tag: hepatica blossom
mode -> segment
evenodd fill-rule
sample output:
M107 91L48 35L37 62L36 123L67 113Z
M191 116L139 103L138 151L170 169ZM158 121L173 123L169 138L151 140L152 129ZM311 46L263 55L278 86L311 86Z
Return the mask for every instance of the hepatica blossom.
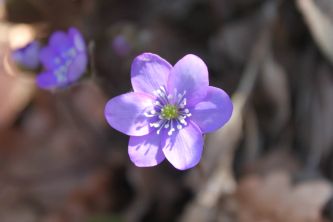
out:
M129 42L124 35L118 35L113 39L112 43L112 47L115 53L119 56L123 57L129 54L131 50L131 46Z
M157 55L145 52L134 59L131 69L131 81L134 92L130 92L113 98L106 104L105 115L108 122L115 129L130 136L128 151L130 158L135 165L141 167L148 167L157 165L166 158L175 168L182 170L191 168L198 164L202 154L204 142L203 134L217 130L225 124L231 117L233 106L228 95L221 89L209 86L208 71L204 62L198 57L194 55L186 55L173 66Z
M87 59L86 46L83 38L81 34L78 30L74 28L70 28L67 33L60 31L53 33L49 41L48 45L41 50L40 55L40 59L45 69L46 70L37 76L37 85L41 88L48 89L52 89L65 87L73 83L79 79L84 73L86 69L87 65Z
M12 58L16 63L24 68L31 69L37 69L40 64L39 55L41 48L41 47L40 43L36 41L33 41L21 48L19 48L13 51L11 55Z

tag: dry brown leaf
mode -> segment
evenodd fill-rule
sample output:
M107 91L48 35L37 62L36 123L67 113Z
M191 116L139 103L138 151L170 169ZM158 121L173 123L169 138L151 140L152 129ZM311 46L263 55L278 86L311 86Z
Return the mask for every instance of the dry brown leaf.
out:
M330 197L332 193L332 189L329 183L325 180L315 180L304 182L298 185L292 185L291 181L291 177L289 173L281 171L275 171L264 177L254 176L248 176L241 180L238 190L238 198L240 206L239 213L240 222L260 221L262 220L274 222L322 222L320 213L323 206Z
M19 112L20 112L24 109L31 99L33 95L35 90L34 83L30 78L14 78L4 74L0 74L0 104L1 102L0 111L0 128L6 127L12 123L16 118Z
M10 58L11 48L21 47L23 46L33 39L35 34L30 26L26 25L14 25L0 21L0 105L0 129L4 128L11 124L16 118L19 113L23 110L33 97L36 88L34 82L33 77L28 74L21 71L16 68L13 62Z

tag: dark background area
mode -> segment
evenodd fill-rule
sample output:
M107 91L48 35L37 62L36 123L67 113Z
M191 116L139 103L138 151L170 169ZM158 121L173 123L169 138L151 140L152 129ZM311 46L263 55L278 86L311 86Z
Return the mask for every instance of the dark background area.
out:
M1 0L0 55L1 60L0 73L0 222L77 222L159 221L206 222L212 221L235 222L311 222L333 221L332 183L333 169L333 0L102 0ZM131 163L127 153L128 138L107 125L103 115L105 103L112 97L130 91L130 66L133 58L143 52L154 52L173 64L189 52L197 55L205 61L209 69L210 85L222 88L233 98L234 112L232 119L223 129L207 136L203 157L199 165L189 171L178 171L165 160L161 165L151 168L137 168ZM89 47L89 67L85 77L68 89L52 92L36 89L34 82L35 73L17 69L6 60L10 51L24 42L34 39L46 43L49 35L56 30L65 30L74 25L82 32Z

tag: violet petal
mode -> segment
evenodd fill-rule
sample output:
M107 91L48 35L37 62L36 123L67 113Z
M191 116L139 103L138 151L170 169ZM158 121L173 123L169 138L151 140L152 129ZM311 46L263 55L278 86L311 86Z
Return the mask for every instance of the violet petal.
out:
M221 89L209 86L206 97L200 102L195 105L193 109L190 110L192 115L191 120L197 124L200 128L203 133L213 132L223 126L230 118L232 114L233 109L233 105L229 96Z
M59 87L59 82L56 76L51 72L46 72L39 74L36 78L36 82L39 88L46 89L53 89L57 87Z
M59 31L55 32L54 32L50 38L49 43L49 44L53 50L59 53L61 53L68 50L68 49L72 47L71 43L68 36L65 32Z
M40 54L40 60L43 66L47 69L53 69L60 65L62 61L58 58L57 57L56 53L54 51L51 47L45 47L41 49Z
M180 130L175 132L170 136L164 136L164 142L162 141L163 150L164 154L169 162L176 168L180 170L185 170L193 167L198 164L201 158L203 147L204 142L202 133L197 125L189 121L189 124L184 128Z
M25 68L32 69L37 69L40 63L39 54L40 54L41 46L39 42L35 41L34 41L21 48L15 50L12 54L12 59L17 63Z
M108 122L112 127L121 132L128 135L133 136L142 136L150 133L149 120L144 114L147 108L151 106L153 102L153 97L148 94L137 92L131 92L113 98L106 104L105 111L105 116Z
M85 71L87 66L87 58L86 54L82 53L80 53L75 57L73 61L69 67L68 72L68 79L70 83L74 82L80 78Z
M86 45L84 40L81 34L76 28L72 27L73 28L70 28L68 32L70 40L71 40L76 49L80 52L85 52L86 50Z
M141 167L149 167L157 165L162 162L165 158L165 157L160 146L161 137L155 133L151 133L149 134L144 136L138 137L132 136L130 137L128 150L129 156L131 160L136 166Z
M186 90L186 97L188 101L188 104L194 104L198 102L206 96L207 90L209 83L208 74L208 70L206 64L198 57L194 55L189 54L184 57L176 63L172 70L171 70L168 82L168 91L171 92L176 88L178 93L182 93Z
M131 78L132 86L135 92L142 92L151 93L155 90L159 89L160 86L166 86L169 73L172 67L169 63L162 58L157 55L150 53L143 53L135 58L132 64L131 71Z

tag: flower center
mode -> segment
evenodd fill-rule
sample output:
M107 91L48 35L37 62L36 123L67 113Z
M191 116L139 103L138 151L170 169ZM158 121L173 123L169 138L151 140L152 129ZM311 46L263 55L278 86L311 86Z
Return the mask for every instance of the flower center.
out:
M173 94L169 94L166 90L162 85L159 89L153 92L156 97L156 99L151 107L147 107L147 111L143 114L149 118L154 118L152 122L151 121L150 126L157 129L156 133L160 134L161 130L168 130L168 135L171 136L173 132L177 130L181 130L187 123L186 119L191 116L191 114L188 108L186 108L187 101L185 96L186 92L181 93L177 93L176 89Z
M164 118L169 120L174 119L178 117L178 110L177 106L168 104L169 105L165 105L161 110L161 116Z
M54 71L54 73L59 83L66 83L64 82L68 81L68 71L69 67L73 61L77 53L75 48L73 47L72 47L58 55L54 58L54 61L56 65L56 67Z

